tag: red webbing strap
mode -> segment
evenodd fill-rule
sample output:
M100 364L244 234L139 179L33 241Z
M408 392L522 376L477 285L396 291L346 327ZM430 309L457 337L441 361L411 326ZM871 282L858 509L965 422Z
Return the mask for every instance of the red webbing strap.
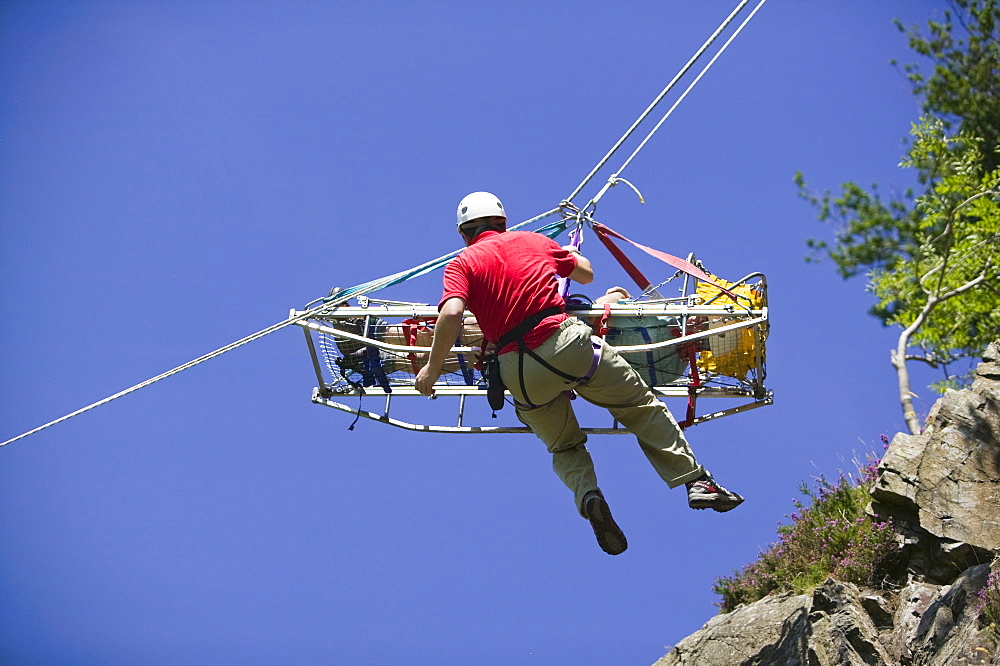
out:
M652 284L621 250L608 236L608 232L612 231L600 223L593 223L593 229L598 237L633 280L641 290L645 291Z
M610 303L604 303L604 310L603 314L596 323L597 323L597 333L600 338L605 338L608 331L608 323L610 315Z
M607 236L612 236L627 242L656 258L680 270L721 290L736 302L736 297L730 290L714 281L711 277L692 263L674 256L637 243L616 232L605 225L595 222L592 226L594 231L635 281L637 275L645 280L642 275L627 258L623 260L624 256L621 252ZM650 285L647 279L645 286L637 280L637 284L644 290Z
M426 323L418 319L407 319L402 322L402 327L406 337L407 346L417 346L417 334L420 329L426 329ZM420 368L415 352L409 352L407 356L410 361L414 374L418 374Z

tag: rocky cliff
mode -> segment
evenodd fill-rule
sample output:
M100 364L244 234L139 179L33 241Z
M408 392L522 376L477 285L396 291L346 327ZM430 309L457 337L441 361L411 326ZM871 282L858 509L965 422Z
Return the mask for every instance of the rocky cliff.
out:
M922 435L897 434L886 451L872 494L870 513L880 520L891 519L898 538L899 581L882 589L866 589L831 579L807 594L772 596L711 619L702 629L683 640L653 666L830 666L834 665L957 666L1000 663L996 629L981 626L978 595L992 571L1000 571L1000 342L989 346L970 389L948 392L933 407Z

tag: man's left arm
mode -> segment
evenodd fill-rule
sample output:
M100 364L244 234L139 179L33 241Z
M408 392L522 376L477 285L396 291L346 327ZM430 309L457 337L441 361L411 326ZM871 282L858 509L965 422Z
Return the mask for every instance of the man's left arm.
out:
M451 348L461 333L463 316L465 309L465 301L457 297L453 297L446 300L439 309L439 314L434 329L434 334L430 353L427 362L418 372L415 382L415 387L418 392L424 395L433 395L433 386L442 373L444 363Z
M562 246L561 248L571 253L576 258L576 266L570 274L569 279L580 284L588 284L592 282L594 278L592 266L589 260L580 253L579 249L571 245Z

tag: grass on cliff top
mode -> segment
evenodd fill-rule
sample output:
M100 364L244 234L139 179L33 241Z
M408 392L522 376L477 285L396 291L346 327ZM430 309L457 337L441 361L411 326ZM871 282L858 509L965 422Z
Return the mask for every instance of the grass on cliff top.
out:
M754 562L729 576L716 579L713 589L722 599L717 604L724 614L740 605L754 602L770 594L783 592L804 593L816 587L830 577L860 585L879 586L886 574L886 568L896 548L895 535L890 523L876 521L866 514L865 509L871 499L870 488L876 477L875 471L879 460L860 468L857 480L841 474L836 483L819 476L813 489L805 483L799 488L807 500L794 500L796 511L789 516L790 524L778 524L779 539Z

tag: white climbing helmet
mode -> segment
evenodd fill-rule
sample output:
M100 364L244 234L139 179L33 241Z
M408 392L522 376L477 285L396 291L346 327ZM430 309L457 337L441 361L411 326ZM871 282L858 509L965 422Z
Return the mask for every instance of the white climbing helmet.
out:
M457 214L457 223L459 227L466 223L479 218L499 216L506 219L506 213L500 200L493 194L486 192L475 192L464 197L458 205Z

